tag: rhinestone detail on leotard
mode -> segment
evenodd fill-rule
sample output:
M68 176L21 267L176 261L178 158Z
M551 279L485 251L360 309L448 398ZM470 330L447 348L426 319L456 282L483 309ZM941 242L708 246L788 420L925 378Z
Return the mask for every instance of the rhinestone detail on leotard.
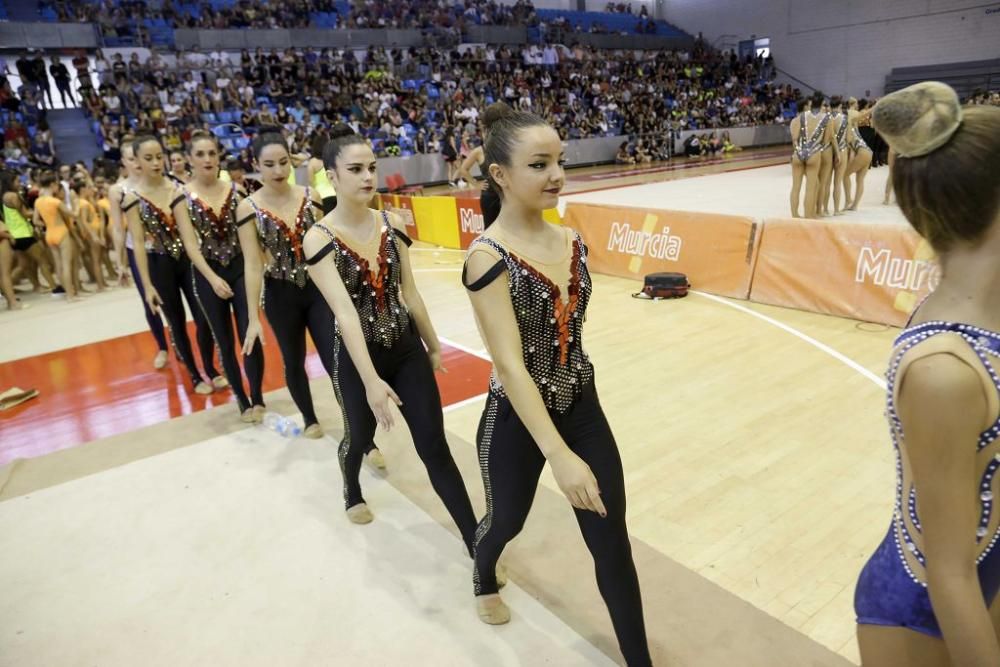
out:
M567 291L568 300L563 302L560 288L524 260L493 239L480 237L473 242L487 245L499 254L506 266L510 296L521 337L524 364L548 408L560 412L565 412L581 394L584 387L593 380L593 367L582 345L582 328L593 285L587 267L587 249L575 231L572 243L571 275ZM491 389L503 396L503 389L494 371L490 379Z

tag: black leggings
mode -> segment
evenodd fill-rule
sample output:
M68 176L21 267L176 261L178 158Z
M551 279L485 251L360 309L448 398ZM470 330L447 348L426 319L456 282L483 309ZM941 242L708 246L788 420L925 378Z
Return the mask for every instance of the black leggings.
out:
M167 321L175 352L188 371L194 386L204 380L196 366L186 327L185 299L194 317L200 343L206 335L211 342L211 333L201 312L194 294L191 278L191 265L186 255L176 259L168 255L147 253L150 279L162 302L161 310ZM214 369L208 362L206 370L214 378ZM209 345L208 360L211 361L212 349ZM205 359L205 351L202 347L202 358Z
M165 332L162 321L149 307L145 297L145 290L139 274L135 258L134 252L132 248L126 248L129 265L134 283L139 293L142 302L147 323L153 336L157 343L159 351L167 351L167 345Z
M590 383L576 402L566 413L549 412L554 424L570 449L589 465L596 478L607 513L606 519L591 511L574 510L584 539L594 559L598 587L608 609L621 650L629 667L651 665L643 617L641 597L625 520L626 502L622 464L615 440L600 405L594 385ZM487 503L487 514L477 528L475 547L474 590L476 595L494 594L498 589L495 576L496 564L506 545L521 531L532 504L540 475L547 461L507 399L490 391L476 438Z
M446 440L440 396L428 354L412 324L389 350L377 344L369 345L369 352L378 375L395 390L402 402L400 410L410 430L416 450L427 470L432 486L457 525L470 554L475 533L476 521L468 494ZM344 481L344 499L347 508L364 502L360 486L359 475L365 444L371 442L376 429L376 421L367 402L365 389L359 374L342 341L337 339L337 374L334 378L334 387L343 412L345 434L339 449L339 458Z
M236 355L236 348L232 323L235 318L240 343L244 342L248 323L248 316L242 256L236 256L227 267L209 259L211 269L228 283L234 296L227 300L220 298L200 271L192 267L194 292L219 351L220 360L241 412L245 411L253 405L263 406L262 385L264 369L264 355L258 341L251 354L242 356L250 390L249 400L243 386L242 377Z

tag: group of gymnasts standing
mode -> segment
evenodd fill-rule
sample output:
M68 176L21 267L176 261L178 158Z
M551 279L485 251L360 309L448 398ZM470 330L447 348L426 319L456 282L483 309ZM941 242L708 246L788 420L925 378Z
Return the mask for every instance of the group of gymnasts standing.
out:
M67 300L74 301L89 290L84 288L80 275L83 269L98 291L103 291L118 277L110 255L111 242L106 222L108 205L106 180L99 175L95 178L81 166L64 165L60 173L50 169L33 171L26 185L17 170L9 169L0 170L0 192L2 196L2 216L0 220L0 289L9 309L16 310L26 306L17 297L13 286L23 280L29 280L37 291L64 294Z
M874 107L861 108L857 99L852 97L845 103L839 96L829 100L817 93L803 105L803 109L790 124L793 146L790 203L792 217L818 218L833 215L840 215L846 210L857 210L865 191L865 178L872 163L873 150L863 138L859 128L869 121ZM896 156L890 150L889 159L890 176L887 182L884 203L888 205L891 194L892 180L891 173ZM802 195L803 181L805 185L804 202Z
M581 342L592 287L585 244L574 231L544 222L542 211L555 206L565 179L562 142L554 129L532 114L494 105L484 114L486 137L481 158L487 183L483 196L486 231L470 246L461 278L494 367L476 441L488 509L478 521L446 440L435 371L442 370L440 342L413 279L405 227L396 215L369 208L376 186L376 159L366 139L345 128L334 129L322 150L322 188L335 190L336 201L288 181L294 160L281 133L263 131L252 144L262 187L250 195L219 178L220 149L213 135L194 135L189 146L192 180L182 187L164 178L163 149L155 137L138 137L122 151L130 174L109 193L126 217L147 305L164 313L171 328L182 328L181 294L193 297L210 321L244 420L259 421L262 328L259 302L278 340L290 392L314 438L321 434L304 370L306 330L312 335L341 405L344 433L338 449L346 515L355 524L369 523L376 516L364 497L358 474L378 426L393 427L392 402L398 406L433 487L457 526L473 564L472 585L479 617L488 624L506 624L511 614L498 593L505 580L498 558L525 523L545 463L575 511L622 654L629 666L651 665L638 580L629 544L623 471L619 452L596 392L593 366ZM862 149L853 134L857 119L868 116L896 154L893 181L900 209L936 251L942 271L939 286L914 312L910 323L898 337L888 369L887 413L897 460L896 506L886 536L859 576L855 600L862 661L871 667L1000 665L1000 547L1000 515L995 506L1000 489L1000 290L1000 107L961 107L954 90L929 82L887 96L865 114L849 107L844 124L822 110L800 117L794 158L815 178L824 144L847 139L846 175ZM245 393L230 332L236 319L250 391ZM820 206L815 182L807 213Z
M373 443L377 427L392 428L394 403L405 421L432 486L456 524L473 565L473 586L480 618L491 625L509 622L510 612L498 594L506 579L498 561L507 543L519 533L529 512L542 469L547 461L572 506L595 563L597 580L628 664L651 665L638 582L625 523L624 477L618 450L596 395L593 367L582 346L582 328L591 291L586 249L577 233L543 222L542 211L555 206L564 180L562 142L541 118L496 104L483 115L489 139L478 158L490 167L483 202L488 229L471 247L463 276L494 369L477 442L487 502L487 515L477 520L467 489L448 447L435 371L443 371L441 345L413 277L404 222L395 214L369 208L377 187L376 160L367 139L339 125L312 146L309 187L295 185L290 173L303 156L292 155L280 130L263 129L251 144L261 187L250 194L220 175L221 148L213 134L193 134L186 153L191 177L183 185L167 177L163 148L155 136L137 136L121 148L128 176L110 190L112 213L125 219L143 299L154 316L162 312L194 391L205 385L186 338L183 301L201 313L214 339L243 421L257 424L264 415L261 308L277 340L289 391L304 420L306 437L323 437L305 370L307 330L331 379L343 416L343 435L338 450L347 519L357 524L370 523L376 515L364 498L359 472L364 462L384 468L384 460Z

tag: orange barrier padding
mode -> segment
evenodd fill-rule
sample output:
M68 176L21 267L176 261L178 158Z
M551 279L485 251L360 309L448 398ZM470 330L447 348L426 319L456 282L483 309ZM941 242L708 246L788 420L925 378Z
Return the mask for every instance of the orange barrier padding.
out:
M759 225L752 218L710 213L687 212L578 203L568 203L563 222L578 231L589 248L589 268L595 272L639 280L647 273L670 271L686 273L694 288L721 295L745 299L749 296Z
M377 207L398 213L406 222L408 235L412 238L448 248L467 249L474 239L484 231L484 223L479 197L421 196L411 196L391 194L378 194L375 201ZM562 223L556 208L543 211L543 216L546 221L556 224Z
M906 225L839 222L795 219L766 219L764 226L751 293L752 301L898 326L904 325L910 312L923 297L937 285L940 275L930 246Z
M418 230L413 209L412 196L383 194L377 195L377 203L380 210L385 209L398 215L405 221L407 234L412 240L419 240Z
M465 197L456 198L461 249L467 249L474 239L484 231L484 221L479 198Z

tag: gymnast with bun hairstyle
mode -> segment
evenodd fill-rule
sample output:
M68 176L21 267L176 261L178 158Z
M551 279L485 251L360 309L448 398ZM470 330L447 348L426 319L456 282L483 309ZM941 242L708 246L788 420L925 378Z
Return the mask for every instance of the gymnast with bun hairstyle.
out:
M470 247L463 273L476 321L494 364L486 404L476 437L488 511L476 530L473 584L478 613L483 622L496 625L508 622L511 613L499 595L495 567L506 545L519 534L529 514L541 474L547 463L572 508L595 567L595 577L626 663L633 667L651 664L644 623L641 594L627 530L624 474L617 444L600 404L594 381L594 368L582 344L582 330L593 285L587 266L587 249L577 232L544 221L542 212L555 206L565 180L563 144L555 130L537 115L508 109L490 128L484 155L490 187L502 201L498 217Z
M995 369L1000 365L1000 210L1000 107L961 107L954 91L942 83L924 82L886 96L874 107L873 124L896 155L892 177L898 204L909 223L936 251L941 271L939 285L917 309L895 342L887 376L887 415L895 451L897 479L895 509L886 535L860 574L855 595L860 652L864 667L981 667L1000 665L998 590L1000 586L1000 486L1000 380Z

